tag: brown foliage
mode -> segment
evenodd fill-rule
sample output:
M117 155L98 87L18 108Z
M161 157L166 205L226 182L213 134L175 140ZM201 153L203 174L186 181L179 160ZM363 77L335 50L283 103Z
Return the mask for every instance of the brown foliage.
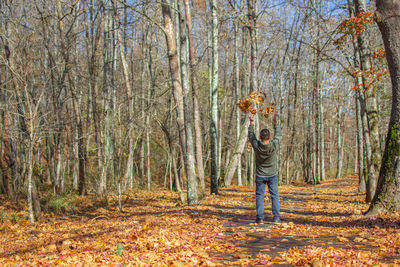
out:
M253 91L255 92L251 92L247 98L241 99L238 100L237 104L240 110L245 113L251 112L254 115L257 111L256 107L264 102L266 95L265 93L258 91ZM275 102L274 104L272 101L271 105L268 106L264 108L260 108L258 109L259 113L263 115L266 118L268 118L270 114L274 112L276 108Z

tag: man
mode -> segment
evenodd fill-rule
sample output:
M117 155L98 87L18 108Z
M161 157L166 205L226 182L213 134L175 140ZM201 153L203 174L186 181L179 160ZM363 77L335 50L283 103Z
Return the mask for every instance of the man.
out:
M277 113L275 112L273 117L274 131L274 136L272 140L271 139L270 131L267 129L262 129L260 132L260 140L257 140L254 130L254 118L252 113L248 113L248 117L250 121L250 125L248 131L248 137L254 150L255 154L256 170L255 174L256 188L256 209L257 211L256 224L264 224L264 201L265 187L267 183L272 202L273 221L278 224L281 222L280 217L280 210L278 188L278 180L277 157L278 149L282 138L280 125L277 123L276 119Z

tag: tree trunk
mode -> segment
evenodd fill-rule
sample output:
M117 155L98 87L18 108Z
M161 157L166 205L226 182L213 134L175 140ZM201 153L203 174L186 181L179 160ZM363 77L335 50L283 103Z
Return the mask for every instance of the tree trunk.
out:
M168 129L165 125L158 120L157 121L163 131L167 141L169 150L169 156L171 160L172 169L174 173L175 181L174 179L175 184L180 200L184 205L185 202L185 198L181 188L179 176L175 160L175 150L173 147L173 143L172 138ZM170 113L172 110L172 108L170 108ZM171 182L171 187L172 185L172 180Z
M234 93L237 100L241 97L240 82L239 56L239 19L236 19L234 23L235 38L234 41L234 86L235 90ZM241 131L240 132L241 124L241 114L240 110L236 107L236 142L239 143ZM237 165L237 177L238 185L241 186L242 184L242 178L241 157L242 159L241 153L239 156L238 154ZM237 6L237 2L235 0L235 7Z
M218 194L218 188L219 184L218 177L218 124L219 126L218 119L218 63L219 65L218 52L219 48L218 43L218 28L217 5L217 0L211 0L210 5L212 21L212 34L211 38L212 48L211 80L210 93L210 138L211 146L210 144L211 152L211 194Z
M225 185L227 186L231 185L235 170L240 167L238 165L242 156L242 154L247 143L247 137L248 123L245 123L242 127L240 133L240 135L237 141L233 151L232 156L230 160L224 177Z
M365 97L365 111L367 112L368 126L369 131L368 131L371 149L370 158L368 165L372 164L372 166L368 166L369 170L368 174L367 189L367 202L371 201L375 193L379 166L381 162L381 156L379 142L379 123L377 103L375 88L374 87L366 88L366 79L365 75L362 75L363 81L363 86ZM365 33L361 32L357 38L358 48L360 60L360 66L362 71L369 71L371 67L370 56L367 45L368 40ZM366 12L366 0L354 0L355 8L357 16L361 12Z
M365 176L364 151L363 147L364 145L364 141L362 133L362 124L360 115L361 115L359 96L360 92L356 92L355 96L356 108L356 132L358 143L357 150L358 148L358 162L359 182L358 191L361 192L365 192L366 190Z
M360 100L361 100L360 95L360 91L355 92L356 116L356 136L358 143L357 150L358 148L358 164L359 180L359 184L358 188L359 192L366 192L366 178L368 178L364 162L365 164L364 141L362 129L361 105ZM355 40L353 40L354 56L354 65L356 69L360 68L359 54L360 56L358 42ZM348 0L349 16L350 18L354 18L356 14L355 13L355 8L352 0ZM362 81L361 77L357 77L355 81L356 84L362 85Z
M112 116L112 78L113 66L112 62L113 58L112 51L112 37L111 33L112 29L112 20L110 15L111 3L112 2L108 2L107 7L108 8L104 7L105 18L104 19L104 49L103 82L103 98L104 120L104 146L102 158L102 162L99 186L98 187L98 194L103 196L106 192L107 186L107 176L110 168L113 163L111 154L112 150L112 138L111 134Z
M319 139L320 143L319 156L319 161L320 169L319 167L320 172L319 176L320 180L321 181L325 180L325 143L324 122L324 112L322 96L322 88L323 87L319 86L319 101L318 105L319 121L318 119L319 127Z
M29 218L31 223L34 223L35 221L33 206L33 196L32 198L33 184L32 178L33 172L33 164L34 166L33 157L33 140L30 140L28 151L28 168L27 187L28 208Z
M161 4L164 22L164 31L167 44L170 72L172 80L173 89L173 93L176 105L177 112L177 119L178 129L180 140L180 144L185 164L187 164L187 158L186 143L184 115L184 101L182 93L181 70L180 70L178 53L177 52L177 45L175 35L174 27L171 16L171 11L169 2L167 0L163 0ZM187 199L189 204L193 204L198 201L196 193L192 191L191 194L191 199ZM188 186L193 186L193 182L188 174Z
M184 0L184 2L186 13L186 22L188 34L189 48L189 55L190 61L192 90L193 106L193 115L194 123L195 139L196 165L198 176L200 183L203 193L205 189L204 168L203 163L202 140L201 118L200 116L198 94L198 83L196 66L196 62L194 46L193 33L192 26L191 11L189 5L189 0Z
M400 0L377 0L376 5L377 9L376 14L376 20L383 39L391 79L392 89L392 104L390 120L386 140L386 144L380 171L376 193L373 199L366 215L374 215L381 211L400 211L400 140L400 49L400 37L398 33L400 32Z
M257 4L257 0L247 0L248 8L248 16L250 25L249 29L251 50L250 52L251 54L250 59L251 63L250 72L250 91L254 91L258 90L257 75L257 66L256 62L257 58L257 32L256 28L257 22L257 15L255 10Z
M2 175L3 184L5 191L5 192L9 198L13 198L13 191L11 186L12 170L12 165L15 164L11 156L9 139L6 137L1 136L1 141L3 141L3 146L1 150L2 150L0 156L0 168ZM0 129L0 132L2 136L2 133L3 129Z
M340 178L341 177L343 158L342 160L342 155L341 151L343 144L341 143L342 137L341 135L342 131L342 120L341 116L340 107L338 107L337 114L337 165L336 178Z
M187 33L184 22L186 21L181 17L179 26L180 34L179 32L180 40L180 54L181 72L183 92L184 118L186 143L185 145L186 149L185 168L187 176L187 199L189 205L194 204L198 202L199 198L197 183L197 179L195 169L195 160L193 140L192 131L192 118L190 100L190 85L188 69L189 69L189 63L188 52L189 48L188 43ZM179 16L183 16L183 11L180 4L178 3Z
M124 177L125 180L131 182L133 179L133 167L134 147L133 110L133 92L131 84L129 78L129 69L128 64L125 53L126 53L124 43L125 45L125 40L123 40L121 35L120 28L117 26L120 25L120 20L117 12L117 8L114 6L114 11L115 15L114 15L117 25L116 33L119 46L124 79L127 93L128 109L128 117L127 115L128 122L128 126L127 130L128 134L128 157L126 165L126 169ZM117 3L115 1L114 5Z
M150 115L151 113L150 108L151 106L150 101L152 94L153 89L154 91L154 81L152 65L152 50L151 41L149 40L151 36L151 34L149 34L147 38L149 38L146 43L148 44L148 50L147 48L148 57L147 55L148 62L147 67L148 65L148 83L149 85L147 89L147 98L146 96L147 103L146 108L147 112L145 114L145 121L146 153L146 169L147 185L147 189L151 191L151 160L150 137Z
M321 175L320 154L320 134L321 122L320 105L322 105L321 100L322 102L321 93L321 88L319 80L320 78L320 69L319 65L320 61L320 40L319 42L320 30L318 22L316 26L317 27L316 44L315 43L316 49L314 50L313 79L313 118L315 122L314 125L314 130L313 137L314 143L313 147L314 147L313 151L314 161L314 180L315 184L319 184L321 180L320 173Z
M371 146L369 130L368 125L368 120L366 111L366 107L365 98L364 94L360 92L359 96L360 100L362 131L364 142L364 156L366 160L366 166L367 164L366 173L366 177L369 177L366 181L366 202L370 202L373 197L375 193L375 187L367 184L370 183L374 183L375 179L373 179L375 171L375 167L372 163L372 150Z
M143 32L141 47L142 58L141 59L141 69L140 80L141 86L140 105L141 119L141 123L143 130L141 133L139 159L140 157L140 178L139 183L142 187L145 182L145 130L145 120L146 116L145 112L146 108L146 104L145 102L146 98L145 94L146 90L145 84L146 78L146 63L148 54L146 49L146 35L148 34L146 29L146 24L143 24L142 28Z
M110 88L111 92L110 101L110 111L105 113L108 113L110 119L109 124L109 128L110 142L111 140L110 147L109 159L110 171L110 175L113 181L112 182L115 187L117 180L121 176L117 173L116 144L116 133L115 128L117 109L116 80L117 64L117 45L116 28L115 21L116 23L114 8L116 8L116 0L111 0L110 4L112 9L110 10L111 22L111 31L110 40L111 48L110 46L111 59L110 82Z

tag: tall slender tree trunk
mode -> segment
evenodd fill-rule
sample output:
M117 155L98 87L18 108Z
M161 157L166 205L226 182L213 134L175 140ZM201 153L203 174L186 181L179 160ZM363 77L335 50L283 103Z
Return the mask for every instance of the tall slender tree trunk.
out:
M240 79L239 56L239 19L237 18L234 23L234 30L235 34L234 45L234 86L235 90L234 92L237 100L241 97L240 83ZM241 114L240 110L236 107L236 142L238 143L240 139L241 118ZM238 155L237 166L237 181L239 186L243 185L242 184L242 166L241 168L242 162L241 164L242 154ZM235 6L237 9L237 3L235 0Z
M183 104L182 87L179 64L179 60L176 41L175 36L175 32L171 14L170 3L166 0L162 0L162 9L164 21L164 31L166 39L168 50L169 65L171 74L173 90L173 94L176 106L177 114L176 122L177 122L180 144L185 154L185 145L184 118Z
M128 108L128 116L127 114L128 126L127 130L128 132L128 157L126 165L126 169L124 177L125 181L125 185L129 183L133 187L133 166L134 148L134 144L133 113L133 92L129 77L129 68L128 63L126 57L126 40L123 40L122 38L120 29L118 25L120 25L120 20L118 15L116 6L116 2L114 2L114 17L117 25L116 34L116 39L118 40L121 60L122 65L125 84L127 94ZM121 190L120 183L120 177L118 185L119 194ZM126 12L126 9L123 10ZM122 207L119 208L122 209Z
M101 161L102 149L100 137L99 116L97 110L97 101L96 97L98 94L98 87L97 89L98 82L96 76L97 71L96 66L98 43L100 39L101 33L100 19L98 19L96 25L93 17L92 6L93 4L91 0L89 6L86 0L82 0L83 4L84 25L85 31L88 69L89 75L89 79L88 83L89 87L89 94L87 106L87 111L86 128L90 130L90 126L93 126L95 143L97 148L97 168L101 170ZM79 154L79 173L84 170L86 159L86 153ZM81 183L81 187L79 189L80 194L84 194L85 182ZM87 12L88 8L91 21L90 26L89 24ZM86 147L89 147L89 137L85 140L81 140L87 142ZM90 120L90 115L91 113L92 120Z
M112 6L110 1L105 5L104 10L105 15L104 22L104 51L103 82L103 107L105 115L104 122L104 148L102 158L102 162L100 178L98 190L98 195L103 195L106 193L107 185L107 176L110 169L111 164L113 164L111 160L112 144L111 145L112 139L111 133L112 107L112 73L113 69L112 62L112 37L111 33L112 29L112 22L110 14L110 10Z
M362 128L361 113L359 96L360 92L356 92L355 96L356 110L356 137L358 141L357 150L358 148L358 162L359 182L358 191L361 192L365 192L366 190L366 183L365 179L366 175L365 164L364 165L365 160L364 153L364 141L362 133Z
M342 108L338 107L337 112L337 165L336 178L340 178L341 177L343 162L342 154L342 150L341 150L343 145L342 142L342 118L340 109Z
M124 177L129 182L133 180L133 168L134 146L133 111L133 92L131 84L129 78L129 70L128 63L126 59L125 51L123 45L124 43L121 36L120 30L118 27L117 32L117 38L119 42L120 55L122 64L125 83L126 88L127 92L128 110L128 130L127 128L128 134L128 153L129 153L126 165L126 169ZM116 15L118 25L119 23L119 19Z
M218 67L219 63L218 52L219 48L218 43L218 28L217 5L217 0L210 0L210 4L212 25L212 34L211 38L212 48L212 57L211 70L212 74L211 78L210 95L210 138L211 146L210 144L211 152L211 194L218 194L218 188L219 184L218 177L218 124L219 126L218 117Z
M319 97L318 110L319 118L318 122L319 126L319 139L320 143L319 156L319 163L320 167L319 169L320 173L319 175L320 181L326 180L325 179L325 147L324 118L324 112L322 94L322 88L323 87L319 86Z
M250 92L258 90L258 79L256 63L257 59L257 30L256 26L257 22L257 17L256 10L257 0L247 0L248 12L248 16L250 27L249 26L250 44L250 65L249 90ZM252 174L255 168L254 157L254 152L252 149L251 154L250 170ZM259 132L258 114L257 112L255 117L256 125L256 132ZM250 181L253 181L252 177ZM279 167L279 162L278 165Z
M316 28L317 26L316 45L316 49L314 50L313 79L313 118L315 122L314 125L314 131L313 135L314 145L313 154L314 160L314 180L316 184L319 184L321 180L320 173L321 175L320 156L320 130L321 126L320 109L321 100L320 81L319 83L320 75L320 70L319 66L320 60L320 43L319 39L320 33L319 26L317 23Z
M145 23L142 28L143 33L141 47L142 58L141 59L141 73L140 77L141 88L140 99L141 120L143 131L141 132L140 147L139 158L140 156L140 182L139 180L140 185L144 185L145 181L145 143L145 131L146 133L145 124L145 120L146 116L145 112L146 108L146 102L145 104L146 96L145 97L146 89L145 83L146 79L146 66L147 58L148 52L147 54L146 40L147 40L146 36L148 33L146 28L147 26ZM145 7L142 8L145 9Z
M117 43L115 17L116 11L113 10L117 8L116 3L117 0L110 0L110 5L111 29L111 46L110 50L111 54L111 70L110 77L111 75L110 84L111 93L110 102L110 122L109 120L110 125L109 129L110 139L111 140L109 157L110 171L112 181L115 187L116 181L116 177L120 178L117 172L117 167L116 148L116 132L112 129L116 129L115 128L117 109L116 81L117 63Z
M183 17L183 11L180 4L178 3L179 16L182 16L180 20L179 28L180 44L180 61L183 93L184 116L186 143L185 145L186 149L185 167L187 176L187 194L188 204L190 205L198 202L199 198L196 173L195 170L195 160L193 139L192 132L192 118L190 100L190 95L189 66L189 57L188 55L189 47L187 35L187 31L185 27L185 20Z
M358 148L358 162L359 182L359 186L358 188L359 192L366 192L366 179L368 179L367 170L365 169L366 165L364 164L366 160L364 149L365 142L363 136L361 102L360 91L355 92L356 116L356 132L358 143L357 150ZM354 57L354 65L356 69L360 69L360 65L359 54L360 56L359 47L359 43L355 40L353 41ZM354 4L352 0L348 0L349 16L350 18L354 18L356 15ZM360 77L355 78L355 83L362 87L362 78Z
M370 162L368 162L369 168L368 175L366 201L370 202L375 194L376 186L379 173L378 173L381 161L381 156L379 142L379 123L377 102L375 89L374 87L366 88L366 79L365 75L362 75L363 81L363 86L365 97L365 110L367 114L368 124L364 125L368 127L368 132L371 150L370 151ZM357 38L359 56L360 58L360 66L362 71L367 71L371 69L370 54L368 51L366 32L362 32ZM366 0L354 0L356 14L367 11L366 4Z
M366 164L366 177L368 177L366 181L367 188L366 189L366 202L370 202L370 200L374 194L376 192L375 191L374 187L368 186L368 181L372 182L374 180L369 177L373 177L375 169L373 164L372 163L372 150L371 146L369 130L368 125L368 120L366 110L365 96L361 91L359 95L360 103L360 111L362 131L362 135L364 140L364 156Z
M233 177L234 177L235 170L241 166L238 166L241 156L244 150L247 143L247 135L248 125L247 123L243 125L242 126L240 132L239 138L238 139L233 150L232 156L229 161L227 165L226 174L225 172L224 182L226 186L227 186L231 185Z
M189 4L189 0L184 0L185 9L186 17L186 22L188 34L189 48L189 54L191 74L192 95L193 101L193 117L194 121L195 141L196 165L198 177L199 178L202 191L204 192L205 188L204 169L203 162L202 141L202 137L201 120L199 107L198 90L199 92L196 65L196 59L195 55L193 34L192 23L191 12Z
M150 190L151 190L151 158L150 139L150 119L148 114L146 114L146 120L145 118L146 126L145 136L146 144L146 169L147 185L147 189Z
M148 44L147 54L148 52L147 60L148 60L147 64L148 76L148 84L146 100L147 104L146 107L147 111L145 114L145 124L146 156L146 169L147 185L147 189L151 191L151 158L150 135L150 115L151 99L152 93L154 89L154 80L152 62L152 48L150 40L151 36L150 34L146 37L149 39L145 42Z
M34 162L33 161L33 140L30 140L29 144L28 153L28 174L27 178L28 188L28 197L28 207L29 219L31 223L34 223L35 221L33 206L33 192L32 194L33 188L33 183L32 179ZM31 133L31 137L32 139L32 135Z
M167 44L170 72L172 80L173 89L173 93L176 105L177 112L177 120L178 128L180 139L180 144L182 149L185 166L189 166L188 161L186 147L187 146L185 132L185 123L184 104L182 84L178 53L177 52L177 46L174 27L171 15L171 10L170 5L168 0L163 0L161 4L164 22L164 31ZM187 173L188 177L188 187L190 187L191 193L188 192L188 198L189 196L188 203L193 204L198 201L197 190L197 186L193 184L196 180L192 173ZM186 171L192 171L189 167ZM187 90L189 89L189 85L187 85ZM193 156L193 149L191 152ZM193 166L194 162L190 164ZM190 178L189 175L192 175ZM188 119L190 118L186 116Z
M251 63L250 72L250 91L253 91L258 90L257 67L257 27L256 29L257 21L257 17L256 10L257 0L247 0L248 8L248 14L250 26L249 28L250 40L251 40L250 45L250 59Z

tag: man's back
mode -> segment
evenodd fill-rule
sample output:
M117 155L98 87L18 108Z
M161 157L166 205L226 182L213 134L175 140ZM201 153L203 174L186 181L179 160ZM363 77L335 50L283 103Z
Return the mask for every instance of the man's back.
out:
M263 176L267 176L267 177L276 175L278 173L277 164L277 151L278 151L282 136L281 133L281 129L279 125L275 123L274 128L274 137L271 141L264 145L261 141L257 140L254 130L254 126L252 125L249 126L248 135L250 141L255 152L256 166L256 174Z
M252 114L248 112L248 117L250 121L249 134L249 139L255 152L256 164L256 172L255 176L256 190L256 208L257 214L256 223L260 224L264 224L264 205L265 187L267 184L272 202L271 206L273 217L273 221L276 223L280 223L280 211L278 183L277 154L282 136L280 127L276 119L277 113L275 112L273 117L274 131L274 138L270 140L270 133L267 129L263 129L260 133L260 137L261 141L258 141L254 132L254 119Z

